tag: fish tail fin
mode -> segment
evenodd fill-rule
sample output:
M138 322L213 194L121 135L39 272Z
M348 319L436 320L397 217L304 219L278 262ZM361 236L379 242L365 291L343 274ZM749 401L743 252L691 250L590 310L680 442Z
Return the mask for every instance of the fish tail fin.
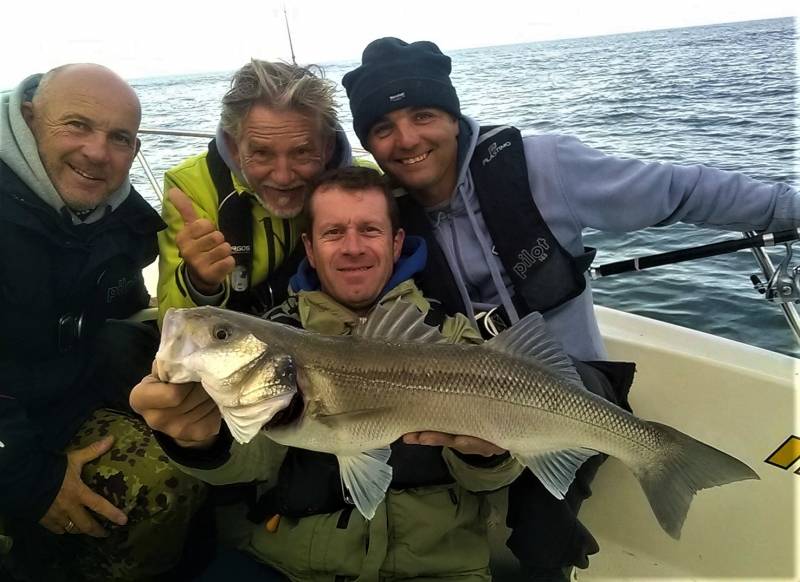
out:
M705 444L671 427L655 422L649 422L650 425L657 427L666 440L663 452L657 463L650 464L634 471L644 491L654 513L662 528L673 538L678 539L693 497L696 492L702 489L748 479L759 479L758 475L747 465L735 458L715 448Z

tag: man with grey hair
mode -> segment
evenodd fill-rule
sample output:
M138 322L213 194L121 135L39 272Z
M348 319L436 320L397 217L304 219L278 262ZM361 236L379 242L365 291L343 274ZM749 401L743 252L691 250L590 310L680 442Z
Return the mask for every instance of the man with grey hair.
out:
M70 64L26 79L13 91L0 96L0 242L4 250L0 263L0 378L0 547L0 579L9 563L29 580L143 580L166 572L179 562L189 521L206 492L201 482L175 471L145 425L128 406L128 392L150 366L158 339L154 327L122 320L149 305L141 270L157 256L156 232L165 226L151 206L132 188L127 175L139 146L140 103L133 89L111 70L95 64ZM9 536L14 539L10 555L3 555Z
M211 141L207 151L188 159L165 173L165 191L169 192L161 214L169 227L159 235L160 259L158 294L160 320L169 308L216 304L244 312L259 313L284 300L289 277L301 258L298 221L307 184L326 169L352 164L351 149L336 117L335 86L311 68L283 63L253 60L234 73L230 89L223 98L221 118L216 138Z

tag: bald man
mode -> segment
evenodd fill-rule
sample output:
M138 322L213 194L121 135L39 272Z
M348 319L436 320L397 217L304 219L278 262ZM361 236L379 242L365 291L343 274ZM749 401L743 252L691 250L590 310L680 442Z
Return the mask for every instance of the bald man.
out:
M158 340L155 331L146 325L120 321L149 304L140 270L157 257L156 232L165 226L158 215L130 185L128 173L139 146L140 103L133 89L115 73L97 64L73 64L27 78L12 92L0 96L0 398L0 519L14 540L13 561L30 580L143 580L171 569L180 557L186 527L204 492L199 483L172 469L146 427L128 408L128 392L149 369Z

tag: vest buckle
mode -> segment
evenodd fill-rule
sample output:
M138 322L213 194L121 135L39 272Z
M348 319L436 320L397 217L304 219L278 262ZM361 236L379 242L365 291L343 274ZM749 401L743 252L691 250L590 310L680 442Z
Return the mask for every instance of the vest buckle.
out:
M61 353L69 352L80 340L83 332L84 320L84 314L77 315L71 314L65 314L60 317L58 321L57 338L58 348Z
M487 311L476 314L475 319L478 324L478 329L482 336L487 340L495 337L510 326L510 322L502 305L498 305Z

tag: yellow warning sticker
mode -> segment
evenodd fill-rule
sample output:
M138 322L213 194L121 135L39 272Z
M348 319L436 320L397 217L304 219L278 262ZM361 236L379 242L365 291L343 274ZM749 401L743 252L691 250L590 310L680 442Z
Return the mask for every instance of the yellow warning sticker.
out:
M792 435L764 461L770 464L788 470L792 465L800 459L800 437ZM800 475L800 469L796 472Z

